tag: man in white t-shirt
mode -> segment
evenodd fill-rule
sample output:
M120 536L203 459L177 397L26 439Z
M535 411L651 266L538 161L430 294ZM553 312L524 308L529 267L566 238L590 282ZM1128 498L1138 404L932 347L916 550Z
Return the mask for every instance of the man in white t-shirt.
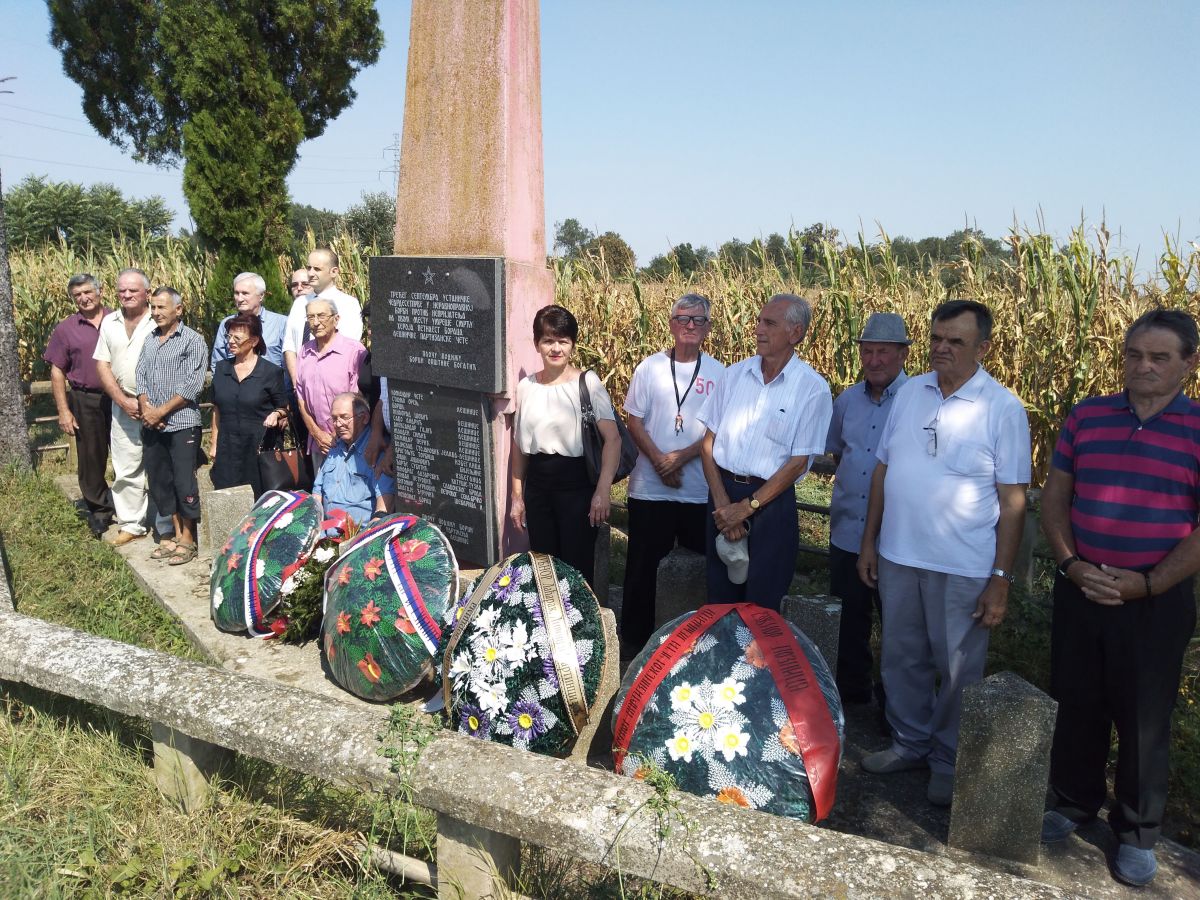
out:
M710 301L700 294L686 294L672 305L669 327L673 340L673 348L651 355L635 368L624 407L631 436L641 451L628 485L629 537L622 606L621 636L622 656L630 657L640 651L652 634L655 616L657 566L676 543L703 555L705 551L706 505L708 490L699 456L706 428L697 415L726 367L700 350L711 328Z
M729 366L698 415L707 429L701 449L703 467L710 494L706 545L708 598L709 603L751 602L778 611L792 581L800 539L794 486L808 472L812 457L823 452L832 412L832 395L826 380L795 354L811 323L811 309L805 299L789 294L776 294L761 310L754 330L758 354ZM738 572L736 582L717 550L717 535L748 550L748 566Z
M898 392L880 438L858 564L859 576L871 587L879 586L883 617L881 671L886 697L886 714L893 733L892 747L864 757L862 767L875 775L928 767L932 771L926 796L935 806L951 804L962 690L983 677L989 632L1004 619L1014 562L1024 524L1025 494L1031 472L1030 436L1024 404L979 366L991 345L992 318L987 306L971 300L952 300L942 304L932 313L930 359L932 371L909 379Z
M296 366L300 348L313 336L306 332L307 303L314 299L329 300L338 316L338 334L356 341L361 341L363 332L361 306L358 299L336 288L336 280L340 272L338 255L328 248L317 248L309 254L307 267L309 293L294 297L293 304L289 312L283 343L284 359L291 383L296 384Z

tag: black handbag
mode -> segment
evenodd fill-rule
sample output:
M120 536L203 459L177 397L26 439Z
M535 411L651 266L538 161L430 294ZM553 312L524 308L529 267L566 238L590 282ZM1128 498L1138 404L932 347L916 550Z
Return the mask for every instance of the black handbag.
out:
M288 426L266 429L258 453L257 463L263 490L311 491L314 481L311 459L301 447L293 425L289 417ZM292 447L287 449L285 437L290 435Z
M588 389L585 382L586 371L580 373L579 381L583 453L590 481L595 484L598 480L601 467L604 441L599 429ZM621 443L621 453L613 483L617 483L629 476L638 458L638 450L620 414L614 407L614 417Z

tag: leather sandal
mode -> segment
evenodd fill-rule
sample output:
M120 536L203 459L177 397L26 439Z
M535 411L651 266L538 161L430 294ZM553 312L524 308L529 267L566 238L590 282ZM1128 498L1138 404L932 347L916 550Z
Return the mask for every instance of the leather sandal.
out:
M194 544L189 544L182 542L176 542L176 550L170 556L168 560L168 565L173 566L178 566L183 565L195 559L197 555L197 546Z
M163 538L160 542L158 547L150 554L150 558L154 560L163 560L168 559L176 553L179 545L172 539L168 538Z

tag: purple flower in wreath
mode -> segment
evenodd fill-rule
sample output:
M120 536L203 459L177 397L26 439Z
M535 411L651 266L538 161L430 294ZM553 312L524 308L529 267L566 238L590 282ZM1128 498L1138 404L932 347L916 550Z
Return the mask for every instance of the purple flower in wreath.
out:
M529 742L547 731L544 719L544 710L540 704L531 700L521 700L514 704L507 718L515 737Z
M493 586L494 595L501 602L506 601L509 597L517 588L517 571L511 566L505 566L502 570Z
M485 740L490 739L491 725L491 720L489 715L479 707L475 705L467 704L462 707L460 718L460 729L472 736Z
M554 659L550 655L542 658L542 665L543 675L553 690L558 691L559 685Z

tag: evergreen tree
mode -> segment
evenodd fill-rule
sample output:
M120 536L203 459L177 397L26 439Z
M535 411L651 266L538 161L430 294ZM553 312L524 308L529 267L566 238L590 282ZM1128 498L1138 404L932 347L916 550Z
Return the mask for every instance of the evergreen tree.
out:
M350 83L359 69L377 61L383 41L373 0L331 0L317 5L307 0L47 0L52 22L51 42L63 55L65 73L82 87L84 112L100 134L145 161L161 165L184 161L183 187L200 239L219 254L219 266L208 281L213 300L227 301L232 277L240 271L259 271L268 281L268 295L281 309L289 299L279 275L277 257L288 245L286 177L294 165L300 141L315 137L356 97Z

